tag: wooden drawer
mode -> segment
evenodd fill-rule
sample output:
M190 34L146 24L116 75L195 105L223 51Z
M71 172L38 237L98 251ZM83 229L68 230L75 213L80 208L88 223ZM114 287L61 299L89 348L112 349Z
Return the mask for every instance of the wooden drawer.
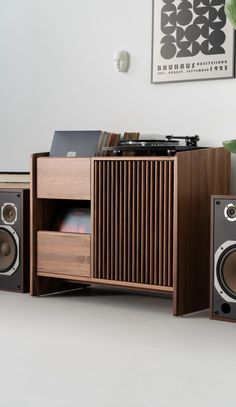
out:
M90 158L86 158L46 157L38 157L37 162L37 198L71 199L84 200L90 200Z
M80 234L54 232L42 231L37 231L37 273L44 273L54 275L73 277L73 276L80 277L90 277L90 235L88 234L84 235Z

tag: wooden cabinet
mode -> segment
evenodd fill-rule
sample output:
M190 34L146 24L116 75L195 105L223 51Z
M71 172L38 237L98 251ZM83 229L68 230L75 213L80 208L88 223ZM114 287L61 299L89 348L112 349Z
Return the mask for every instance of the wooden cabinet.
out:
M82 158L51 158L46 155L37 154L32 157L32 189L31 193L32 207L31 225L32 235L31 289L32 295L39 295L46 291L56 290L59 284L62 288L72 280L81 284L98 284L153 291L173 297L173 314L180 315L208 307L209 299L210 217L210 198L212 194L228 194L230 177L230 155L222 148L202 148L195 150L177 153L174 157L104 157ZM51 229L51 219L59 205L64 205L67 200L76 205L87 202L91 209L91 235L84 235L59 232Z

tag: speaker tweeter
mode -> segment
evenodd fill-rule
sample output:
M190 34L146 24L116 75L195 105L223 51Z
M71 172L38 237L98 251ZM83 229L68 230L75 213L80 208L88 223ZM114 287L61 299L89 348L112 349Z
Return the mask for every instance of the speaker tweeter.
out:
M13 203L4 203L1 208L1 218L3 223L6 224L12 225L16 223L17 219L17 208L15 204Z

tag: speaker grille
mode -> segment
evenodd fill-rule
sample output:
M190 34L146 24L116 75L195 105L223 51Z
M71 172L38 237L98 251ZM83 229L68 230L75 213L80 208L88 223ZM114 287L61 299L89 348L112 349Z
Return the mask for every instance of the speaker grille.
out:
M94 277L100 279L173 287L173 220L174 164L172 160L123 160L94 160L94 182L95 188L94 193L95 197L94 202Z

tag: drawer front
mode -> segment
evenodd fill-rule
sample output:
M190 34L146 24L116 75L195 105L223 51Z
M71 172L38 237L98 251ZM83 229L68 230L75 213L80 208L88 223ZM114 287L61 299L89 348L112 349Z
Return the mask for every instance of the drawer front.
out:
M67 199L90 200L90 158L81 158L39 157L37 160L37 198Z
M90 277L90 235L54 232L38 231L37 234L37 271L39 272L58 275L64 275L80 277Z

